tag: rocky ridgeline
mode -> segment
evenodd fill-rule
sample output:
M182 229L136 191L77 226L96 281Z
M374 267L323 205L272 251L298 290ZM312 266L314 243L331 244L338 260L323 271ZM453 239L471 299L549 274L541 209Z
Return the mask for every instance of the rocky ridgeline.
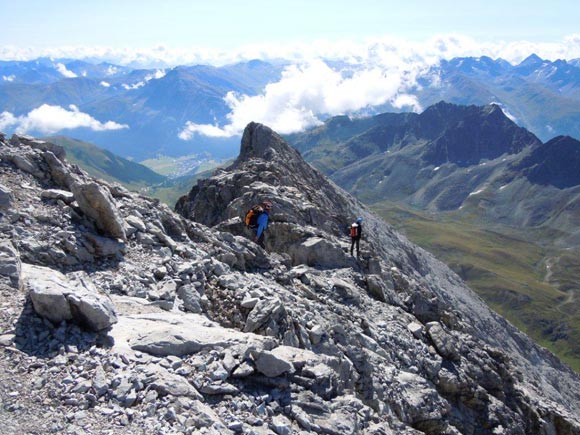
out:
M391 434L580 434L580 381L576 375L485 306L449 269L410 243L310 167L279 136L260 124L249 124L244 134L240 156L233 166L196 185L175 207L183 217L155 201L91 177L65 160L62 148L23 136L0 137L0 289L2 296L0 315L0 426L3 434L39 433L208 434L264 433ZM265 251L250 241L240 220L248 207L266 198L275 202ZM345 228L358 214L365 218L364 252L360 262L349 256Z

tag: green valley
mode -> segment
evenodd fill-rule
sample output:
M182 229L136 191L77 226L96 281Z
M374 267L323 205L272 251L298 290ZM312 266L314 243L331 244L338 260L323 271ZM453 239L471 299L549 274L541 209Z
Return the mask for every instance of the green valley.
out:
M559 249L544 243L549 235L536 231L522 230L512 227L485 224L459 211L446 213L422 211L388 201L382 201L371 205L374 211L410 239L446 263L495 310L531 336L539 343L556 354L576 371L580 371L580 288L580 249L566 248Z

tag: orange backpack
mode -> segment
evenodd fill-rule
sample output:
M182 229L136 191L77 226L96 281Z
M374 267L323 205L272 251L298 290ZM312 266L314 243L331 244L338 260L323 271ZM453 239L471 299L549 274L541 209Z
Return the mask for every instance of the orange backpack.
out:
M263 212L263 207L260 205L254 205L253 207L249 209L245 216L245 225L250 228L255 228L257 225L257 219L259 215Z

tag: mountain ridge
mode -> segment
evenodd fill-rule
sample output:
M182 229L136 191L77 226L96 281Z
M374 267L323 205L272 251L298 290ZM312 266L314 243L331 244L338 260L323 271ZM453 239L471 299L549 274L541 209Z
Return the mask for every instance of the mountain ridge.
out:
M186 219L153 200L93 178L66 161L57 147L16 136L8 142L0 135L0 227L2 231L0 285L4 301L0 367L8 392L20 385L19 394L6 394L10 415L0 415L7 434L35 431L95 430L156 433L210 431L227 434L250 430L323 433L442 433L573 433L579 431L580 377L492 311L445 266L407 240L306 163L280 136L260 124L251 124L242 143L243 157L203 182L182 203L187 216L217 223L212 227ZM266 252L249 240L239 216L246 205L267 196L275 201ZM363 216L367 233L360 262L348 255L344 225L357 215ZM52 393L42 412L37 398Z
M43 104L54 104L66 109L72 104L102 122L111 121L126 125L130 128L106 132L87 129L75 129L66 133L108 149L122 156L143 160L160 153L173 156L210 153L215 157L231 158L235 155L238 138L228 140L195 134L187 142L177 137L188 123L224 126L229 123L230 108L223 99L229 93L252 96L263 94L268 84L278 82L289 63L281 61L252 61L218 67L205 65L179 66L173 68L132 70L126 67L107 64L96 65L65 59L42 59L29 62L0 62L0 107L14 116L24 116ZM578 102L580 98L580 69L574 60L538 60L512 65L504 60L482 56L458 58L442 61L417 78L418 85L406 91L416 98L421 107L428 107L442 100L457 104L482 105L497 103L516 118L517 122L545 141L557 135L580 137ZM339 74L356 71L360 66L328 61L327 65ZM387 103L381 106L368 108L365 113L375 113L402 110ZM323 114L315 114L321 121L327 117ZM173 79L180 74L182 81ZM29 131L37 135L42 132Z
M506 186L521 178L528 181L528 189L537 189L533 186L549 172L552 185L557 188L558 201L573 201L579 168L576 139L555 138L544 144L534 135L511 121L497 105L481 106L462 106L441 102L416 115L399 116L394 124L382 124L382 118L377 117L361 122L360 127L352 126L336 141L326 136L326 129L319 127L302 134L288 135L288 140L301 151L309 162L320 168L341 186L370 202L382 199L393 199L422 208L444 211L457 210L474 198L473 192L496 190L498 205L493 208L491 203L484 209L491 219L498 219L516 225L549 225L551 207L542 204L555 198L553 192L540 195L536 209L525 191L513 191ZM527 203L525 209L530 209L529 216L520 218L512 217L504 210L515 202ZM572 225L557 229L569 232L571 240L575 240L577 228ZM333 166L327 163L332 156ZM349 136L352 129L356 134Z

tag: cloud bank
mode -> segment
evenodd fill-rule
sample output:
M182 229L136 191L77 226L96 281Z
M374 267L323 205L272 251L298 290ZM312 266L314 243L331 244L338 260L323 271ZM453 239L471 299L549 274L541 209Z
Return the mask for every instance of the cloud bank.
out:
M67 69L65 65L62 63L58 63L54 66L56 66L57 71L65 77L68 78L74 78L79 77L75 73Z
M69 58L112 63L122 65L151 68L193 64L209 64L218 66L230 63L255 59L286 59L299 62L314 58L337 59L364 59L365 55L375 50L387 50L402 56L407 54L411 56L450 58L460 56L478 56L485 55L495 58L500 57L512 63L518 63L533 52L548 60L580 58L580 33L565 36L561 41L548 43L524 41L498 42L477 41L470 37L459 35L438 35L419 43L389 36L364 40L356 42L340 40L323 40L313 41L307 44L265 44L244 46L235 50L225 51L202 47L172 48L161 45L153 47L136 49L95 46L75 46L44 48L5 46L0 46L0 60L29 60L45 57L57 59Z
M270 84L257 96L238 95L230 92L223 99L231 110L224 125L212 125L187 122L179 133L181 140L191 140L197 134L214 137L228 137L240 135L246 125L252 121L264 123L280 133L291 133L320 124L323 117L344 114L356 115L372 113L372 107L388 105L394 108L417 111L423 110L411 92L418 87L417 78L426 76L432 66L436 65L443 59L466 56L502 58L516 64L534 52L546 59L549 52L554 58L580 56L580 35L572 35L560 44L532 44L527 42L504 44L481 44L459 35L434 38L423 44L389 38L372 41L365 45L346 42L339 45L320 43L285 53L284 59L293 59L296 63L286 68L279 82ZM255 57L265 57L269 50L263 47L263 51L252 52ZM437 86L437 76L428 77L432 85Z
M45 104L22 116L15 116L9 112L4 112L0 113L0 130L4 130L10 128L16 132L21 134L33 131L45 134L52 134L64 129L88 128L94 131L99 131L116 130L130 128L125 124L119 124L112 121L100 122L89 115L80 111L76 106L70 105L68 110L59 106L54 106Z
M127 90L133 90L138 89L146 85L147 83L148 82L152 80L159 79L165 76L166 74L165 70L161 69L158 69L153 73L146 75L142 81L132 84L122 84L122 87Z
M360 41L314 41L309 44L264 44L244 47L228 52L196 47L185 49L173 49L162 46L145 49L119 49L107 47L72 47L45 49L0 47L0 59L25 60L41 57L84 59L88 61L103 61L134 67L158 68L156 72L141 82L123 86L127 89L135 89L144 85L149 80L162 77L164 68L178 65L199 64L221 65L256 59L284 59L290 63L277 83L270 84L258 95L242 95L229 92L223 99L231 111L223 124L198 124L186 121L178 135L182 140L191 140L196 134L215 137L229 137L240 134L249 121L263 122L281 133L293 132L319 124L324 117L342 114L359 115L372 113L372 107L383 106L416 111L422 110L412 93L418 86L418 77L425 77L430 68L444 59L467 56L501 58L515 64L534 53L547 60L580 58L580 33L567 36L558 42L540 43L526 41L506 42L487 42L460 35L440 35L421 42L410 41L388 36ZM70 124L79 123L82 115L88 116L83 125L95 129L127 128L110 122L102 124L85 114L53 107L51 117L55 119L69 119ZM50 123L35 119L32 111L26 117L9 120L23 128L30 124L40 125L49 128ZM62 64L61 75L74 74ZM437 84L437 77L429 77L432 86ZM10 114L4 114L3 122L8 122ZM57 122L51 128L57 129Z
M406 106L413 110L422 110L414 96L405 94L404 90L416 84L415 77L422 68L405 68L400 64L377 66L369 69L355 70L335 70L319 59L301 65L291 65L283 72L282 79L278 82L267 85L263 93L256 96L238 95L232 92L228 93L224 99L231 111L228 117L228 124L222 127L214 125L202 125L188 122L179 134L180 139L189 140L197 133L214 137L227 137L240 134L249 122L254 121L264 123L280 133L296 132L320 123L319 115L335 116L339 114L356 112L363 109L388 103L400 108Z

